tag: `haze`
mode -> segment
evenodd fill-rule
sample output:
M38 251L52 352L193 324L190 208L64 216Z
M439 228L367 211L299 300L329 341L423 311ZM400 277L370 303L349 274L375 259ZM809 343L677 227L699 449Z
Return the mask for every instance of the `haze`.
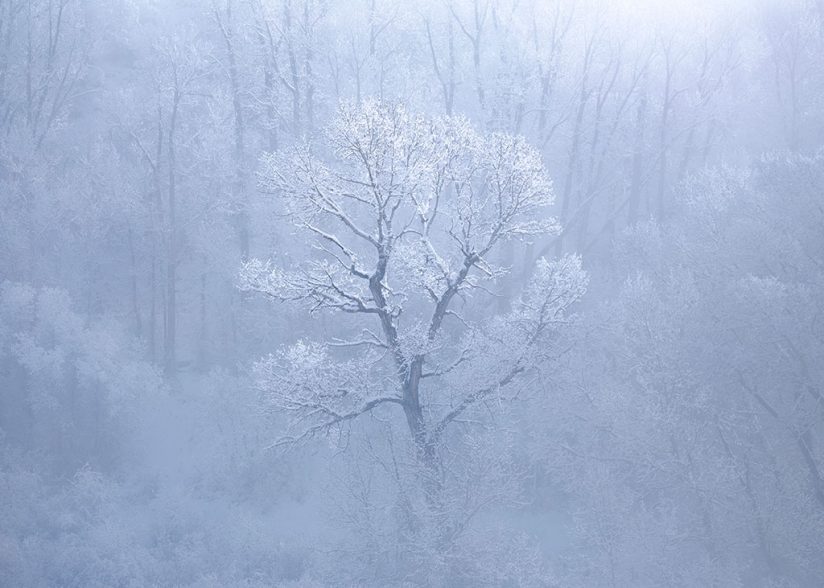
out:
M17 587L529 587L817 587L824 583L824 6L820 0L701 1L625 0L0 0L0 586Z

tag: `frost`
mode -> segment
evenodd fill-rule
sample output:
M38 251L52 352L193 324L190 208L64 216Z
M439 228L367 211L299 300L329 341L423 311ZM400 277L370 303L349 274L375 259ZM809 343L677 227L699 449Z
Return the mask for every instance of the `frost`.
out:
M285 203L289 220L310 239L317 255L287 271L270 261L250 260L240 269L239 288L318 310L355 315L364 327L362 338L330 341L336 346L368 350L355 357L333 358L327 345L300 342L262 361L256 368L261 389L265 390L271 407L289 415L290 440L300 440L339 425L385 404L396 404L404 411L421 458L436 468L434 449L451 422L488 396L496 394L534 366L543 335L562 324L570 307L584 294L587 279L579 258L570 255L556 262L539 260L532 282L509 314L476 326L458 310L458 304L486 295L497 280L505 279L508 271L492 262L502 243L558 233L559 225L546 211L554 201L552 185L540 155L523 137L501 133L479 134L464 117L414 114L399 104L367 99L360 103L343 103L324 134L326 150L334 156L323 163L306 144L263 157L259 185ZM448 384L471 366L475 373L459 386Z

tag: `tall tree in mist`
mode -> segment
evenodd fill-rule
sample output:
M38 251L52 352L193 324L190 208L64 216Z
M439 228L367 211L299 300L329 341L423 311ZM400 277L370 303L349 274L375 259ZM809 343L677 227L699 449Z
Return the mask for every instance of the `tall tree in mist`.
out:
M427 118L406 112L404 107L369 101L359 106L342 106L327 136L326 147L333 155L327 163L304 146L265 156L261 188L283 199L290 222L313 241L317 254L294 269L284 269L271 262L252 260L243 266L242 287L278 300L300 303L309 311L326 311L352 317L347 338L319 343L300 341L257 364L272 406L288 415L289 436L282 441L293 442L340 427L357 417L385 407L401 409L426 481L426 494L432 508L440 509L441 452L449 431L490 398L503 399L517 378L553 354L552 333L584 291L587 280L576 257L540 262L531 283L506 314L492 318L476 314L482 297L507 277L507 269L496 264L495 255L505 241L529 239L559 230L555 221L543 212L552 201L551 183L536 151L521 138L499 133L481 136L461 117ZM352 348L356 351L334 354L332 347Z

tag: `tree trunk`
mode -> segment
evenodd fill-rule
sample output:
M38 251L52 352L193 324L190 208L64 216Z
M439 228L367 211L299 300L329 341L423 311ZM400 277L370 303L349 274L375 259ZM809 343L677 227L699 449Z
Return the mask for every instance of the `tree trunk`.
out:
M177 259L176 186L176 154L175 135L180 97L180 92L177 83L174 91L168 138L168 160L169 164L168 177L168 244L166 264L166 323L164 342L164 364L167 375L174 377L177 369L176 346L177 333L176 280Z

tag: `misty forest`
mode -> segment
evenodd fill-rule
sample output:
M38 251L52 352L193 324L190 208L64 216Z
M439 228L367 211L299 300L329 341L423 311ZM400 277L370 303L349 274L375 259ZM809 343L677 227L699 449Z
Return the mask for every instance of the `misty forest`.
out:
M557 587L812 587L824 585L824 1L808 0L0 0L0 586L6 587Z

